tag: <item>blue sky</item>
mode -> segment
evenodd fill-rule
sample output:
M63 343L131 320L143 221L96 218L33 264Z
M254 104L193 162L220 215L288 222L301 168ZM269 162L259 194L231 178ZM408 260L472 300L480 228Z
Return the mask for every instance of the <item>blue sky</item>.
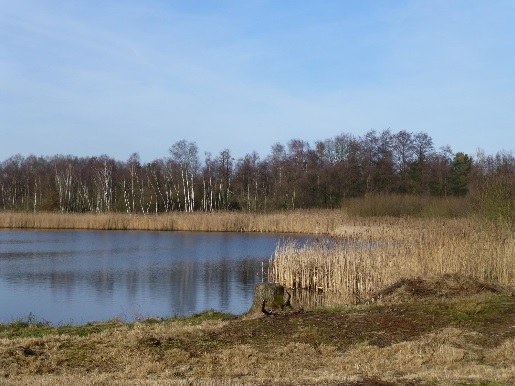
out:
M245 1L128 1L0 0L0 161L16 153L40 155L67 154L82 156L106 154L123 161L136 151L145 162L166 156L172 143L182 139L198 142L200 150L216 153L228 147L236 158L255 150L265 156L273 143L298 138L312 142L346 132L361 135L372 128L428 132L437 146L449 145L455 150L473 154L478 147L490 153L515 147L515 0L465 0Z

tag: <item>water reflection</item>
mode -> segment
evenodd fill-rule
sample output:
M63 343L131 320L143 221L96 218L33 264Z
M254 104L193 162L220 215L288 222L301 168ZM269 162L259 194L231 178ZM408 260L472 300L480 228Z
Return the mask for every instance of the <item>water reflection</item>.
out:
M239 313L246 311L250 305L255 283L263 280L262 273L262 263L268 261L276 246L284 237L279 235L259 234L160 232L122 232L70 231L0 231L0 321L6 322L13 319L26 317L30 313L52 323L71 322L75 323L119 317L129 319L138 317L184 315L212 308L226 312Z

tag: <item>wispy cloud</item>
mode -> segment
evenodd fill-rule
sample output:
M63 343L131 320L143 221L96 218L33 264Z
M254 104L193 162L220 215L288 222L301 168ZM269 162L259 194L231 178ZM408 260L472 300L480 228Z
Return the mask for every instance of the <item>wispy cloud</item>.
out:
M120 159L138 150L145 159L159 158L174 141L184 138L197 141L203 149L215 152L227 146L238 155L255 150L265 153L272 143L298 137L309 140L326 138L348 129L358 134L367 130L387 128L428 131L437 142L470 151L481 145L490 152L515 141L511 129L514 124L515 49L514 4L509 1L472 1L310 2L220 2L212 3L122 2L39 2L25 1L1 2L0 34L4 46L0 54L0 131L22 130L24 137L11 136L0 144L0 153L14 152L51 154L57 152L83 154L107 153ZM495 135L485 140L485 126Z

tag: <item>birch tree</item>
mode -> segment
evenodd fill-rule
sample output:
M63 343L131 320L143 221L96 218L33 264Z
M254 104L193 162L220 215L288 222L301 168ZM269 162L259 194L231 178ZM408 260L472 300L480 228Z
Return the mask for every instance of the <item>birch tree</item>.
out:
M217 161L218 197L218 209L222 209L226 210L230 208L231 202L231 181L233 170L233 157L232 159L229 149L224 149L226 150L221 151L219 156L216 161Z
M96 206L96 212L110 212L112 209L113 200L114 196L113 191L113 180L112 176L113 170L113 162L105 156L103 156L97 160L97 164L95 170Z
M173 160L173 164L177 166L179 170L181 185L182 185L183 201L183 207L185 212L193 212L195 208L195 180L199 167L198 148L196 144L185 140L181 140L172 145L169 150Z
M64 212L68 212L70 209L72 198L72 186L73 180L72 165L70 161L65 159L59 156L55 161L54 167L55 171L55 178L59 200L59 211Z

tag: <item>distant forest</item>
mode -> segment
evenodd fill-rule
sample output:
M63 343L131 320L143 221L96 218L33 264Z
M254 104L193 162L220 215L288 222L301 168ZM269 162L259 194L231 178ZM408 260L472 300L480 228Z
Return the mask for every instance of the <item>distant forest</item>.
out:
M177 142L170 147L169 153L160 159L143 164L136 152L125 161L116 160L106 155L80 158L72 155L36 156L13 156L0 163L0 209L23 211L96 212L158 213L176 211L208 211L229 210L264 211L305 208L339 208L346 199L371 195L403 194L430 196L463 196L469 193L481 198L481 193L488 190L491 195L502 194L512 203L513 198L515 167L514 157L508 153L467 155L462 152L454 153L449 147L435 148L432 138L424 133L371 131L360 137L345 133L313 144L295 138L285 145L277 143L272 146L270 154L263 157L254 152L236 160L228 148L215 155L207 153L201 158L196 144L185 140Z

